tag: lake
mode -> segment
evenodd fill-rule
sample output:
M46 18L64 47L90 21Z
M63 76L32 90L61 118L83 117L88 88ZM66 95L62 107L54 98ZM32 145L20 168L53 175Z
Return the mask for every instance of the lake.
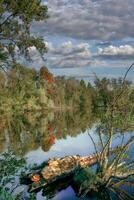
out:
M96 127L98 126L98 119L93 116L88 114L76 113L55 113L51 112L46 114L39 113L35 113L29 114L30 113L21 114L17 116L13 116L4 120L0 130L0 150L1 154L8 150L13 152L17 156L26 158L27 165L32 165L36 163L38 165L47 160L51 158L59 157L63 157L69 155L78 155L84 156L95 153L94 145L89 135L90 134L98 148L101 150L100 139L96 131ZM54 194L52 200L73 200L82 199L77 197L75 190L69 185L60 191L57 190ZM123 134L118 133L114 135L113 143L112 146L115 147L123 142L124 144L134 135L133 131ZM128 151L129 157L127 159L132 161L134 158L134 145L132 145ZM37 193L36 200L43 200L49 198L42 195L42 191ZM128 191L134 196L134 187L127 187L126 191ZM24 187L25 189L25 195L29 195L26 191L28 187ZM96 197L89 197L84 199L96 199ZM107 135L103 135L103 140L105 141Z

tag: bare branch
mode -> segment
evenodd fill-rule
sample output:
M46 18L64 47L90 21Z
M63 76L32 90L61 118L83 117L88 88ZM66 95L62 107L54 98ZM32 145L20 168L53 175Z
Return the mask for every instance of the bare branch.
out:
M6 24L8 20L14 17L15 17L16 13L14 13L10 14L0 25L0 29L4 24ZM1 33L1 29L0 31Z

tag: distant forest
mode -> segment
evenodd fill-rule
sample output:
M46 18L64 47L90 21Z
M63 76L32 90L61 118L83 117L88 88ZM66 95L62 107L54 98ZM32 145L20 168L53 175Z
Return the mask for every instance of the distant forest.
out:
M55 109L63 111L64 110L77 110L85 112L90 112L94 111L99 108L103 108L106 109L109 103L113 101L113 98L118 94L121 89L123 80L122 78L116 79L115 78L109 79L106 78L100 79L96 77L94 82L91 86L90 81L87 85L83 80L80 81L73 78L58 77L54 77L49 71L46 67L42 67L39 71L25 67L19 64L16 64L8 70L6 74L1 71L0 74L0 113L2 114L6 113L23 112L45 110ZM127 106L128 102L134 103L134 87L131 81L126 80L124 84L124 91L128 91L127 92L125 97L125 92L120 100L122 104Z

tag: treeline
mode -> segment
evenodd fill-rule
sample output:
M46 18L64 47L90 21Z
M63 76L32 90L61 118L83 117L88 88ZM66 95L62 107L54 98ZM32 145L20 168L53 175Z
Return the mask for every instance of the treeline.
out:
M25 136L32 145L31 149L37 148L40 144L46 152L51 147L55 139L65 138L67 135L74 136L93 126L93 124L101 122L104 127L112 120L113 127L124 132L125 130L129 131L133 130L134 124L133 125L134 117L134 86L129 80L123 81L123 78L115 79L102 78L104 79L95 78L94 84L86 83L82 80L80 81L73 78L66 79L65 77L55 77L50 73L46 67L43 67L38 71L16 64L5 73L1 70L0 75L0 137L0 141L5 141L1 143L0 149L4 149L4 144L6 144L5 136L5 131L8 130L10 140L10 147L11 145L13 150L16 145L18 147L23 146L23 141L17 145L16 142L20 140L20 134L24 136L24 142L25 140ZM115 102L114 111L114 117L109 119L109 107ZM27 147L22 148L27 150L29 143L28 141ZM107 133L108 127L107 127L104 132ZM39 138L35 137L36 134ZM36 144L35 140L38 141ZM17 149L18 153L19 149Z
M0 73L0 113L9 113L41 110L42 111L47 109L68 110L72 110L84 112L95 112L96 109L101 108L106 109L116 96L122 91L123 94L120 99L120 103L127 108L128 102L132 104L134 103L134 88L131 82L127 80L123 82L122 78L116 79L109 79L105 78L101 79L96 78L93 85L89 83L87 84L82 80L80 81L73 78L66 79L65 77L55 77L49 71L46 67L42 67L39 71L25 67L19 64L14 64L6 73L2 71Z
M42 67L39 72L34 69L27 68L19 64L15 64L5 73L1 71L0 74L0 109L1 113L9 112L28 111L32 111L46 109L53 109L53 108L62 110L67 109L86 109L91 107L91 94L89 89L83 81L79 81L74 79L65 79L64 77L60 77L54 78L54 76L50 73L46 67Z
M46 87L49 88L49 84L51 88L52 82L51 78L52 79L53 77L48 71L46 68L42 68L39 73L34 69L30 69L18 64L13 65L5 74L1 72L0 74L1 78L0 79L0 97L1 95L0 102L0 106L1 112L10 112L23 111L28 110L26 111L33 110L37 110L41 109L42 106L52 107L53 106L53 102L52 101L49 97L46 92L47 92Z
M123 120L123 115L126 117L128 113L128 115L134 118L134 86L132 82L128 80L125 80L122 78L115 79L115 78L110 79L104 78L100 80L101 79L96 78L95 83L94 81L94 86L91 86L92 94L92 111L95 113L100 113L101 116L102 110L108 112L111 107L121 120L122 118Z

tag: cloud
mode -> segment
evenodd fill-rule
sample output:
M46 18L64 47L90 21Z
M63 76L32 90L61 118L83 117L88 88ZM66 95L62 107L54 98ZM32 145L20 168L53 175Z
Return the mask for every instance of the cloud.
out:
M46 46L48 47L48 51L49 53L58 54L66 56L70 56L75 54L76 55L82 57L88 57L86 56L90 57L91 55L90 51L89 50L90 45L87 43L80 43L76 45L74 45L71 41L67 41L62 43L61 43L59 47L55 47L55 49L52 44L53 43L48 43L47 41Z
M130 58L134 59L134 47L130 45L122 45L118 47L116 46L110 45L110 46L103 48L98 48L98 56L105 58L114 58L118 59L116 58L125 59L130 59Z
M47 42L46 46L49 48L48 53L44 57L48 60L45 62L42 61L40 55L33 49L31 50L31 54L35 63L34 66L40 66L44 64L56 71L55 68L59 71L63 69L62 71L70 70L76 67L84 67L83 71L87 67L110 68L108 67L128 66L134 57L134 47L132 46L133 42L134 34L134 1L130 0L62 0L42 0L42 4L43 3L48 5L50 18L45 22L35 22L31 28L33 34L37 34L41 35L49 41L53 42ZM92 47L88 45L92 43ZM64 42L62 41L67 40ZM118 45L123 44L120 46Z
M48 0L44 0L43 2L48 5L50 18L45 23L41 22L35 23L32 29L34 33L49 35L55 35L55 34L67 36L75 38L79 38L91 40L111 40L129 38L134 38L134 12L133 14L134 6L134 1L130 0L95 0Z
M126 45L116 46L111 45L101 48L103 47L98 47L97 52L93 52L89 49L91 48L89 44L85 42L86 43L83 42L75 44L70 41L66 41L56 46L54 46L51 42L47 42L46 45L48 48L48 53L44 56L46 57L46 61L44 62L41 57L41 56L34 46L30 47L29 50L30 55L32 60L31 65L37 67L39 67L43 65L46 65L51 68L60 68L58 69L67 68L73 68L95 66L93 67L100 66L98 67L104 66L102 67L109 65L110 67L110 62L112 62L112 65L117 65L118 60L118 64L124 60L127 62L133 59L134 59L134 47L130 45ZM107 64L107 59L109 59L109 64ZM117 63L113 63L114 61Z
M48 64L53 68L67 68L80 67L89 66L91 63L91 56L90 47L88 43L79 43L75 45L71 41L67 41L62 43L57 47L55 47L51 44L53 43L47 43L48 51Z
M90 51L90 47L88 43L83 43L73 44L71 41L67 41L62 43L58 46L54 46L51 42L47 42L45 43L48 49L48 53L43 56L43 60L41 55L38 51L35 46L32 46L28 49L30 57L31 60L28 62L21 56L18 57L19 62L20 62L31 67L40 68L41 66L46 65L51 68L67 68L82 67L89 66L91 63L92 58L92 54Z

